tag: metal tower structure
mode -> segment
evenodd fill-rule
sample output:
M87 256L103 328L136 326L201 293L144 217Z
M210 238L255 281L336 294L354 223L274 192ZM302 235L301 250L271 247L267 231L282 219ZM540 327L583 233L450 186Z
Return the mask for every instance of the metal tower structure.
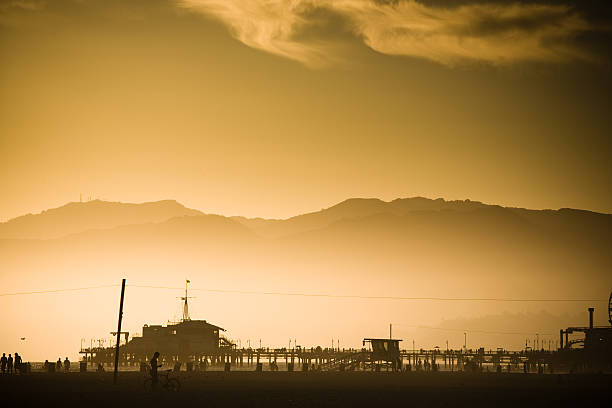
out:
M188 303L188 299L193 297L188 297L188 285L190 282L190 280L186 280L185 289L185 295L184 297L180 297L180 299L184 301L183 310L183 314L182 321L187 321L191 320L189 314Z

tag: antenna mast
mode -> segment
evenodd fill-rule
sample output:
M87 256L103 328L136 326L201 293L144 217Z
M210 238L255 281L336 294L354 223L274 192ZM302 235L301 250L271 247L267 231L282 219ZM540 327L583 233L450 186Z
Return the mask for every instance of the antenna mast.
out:
M183 321L187 321L191 320L189 315L188 304L188 299L190 298L188 295L188 285L190 282L190 280L186 280L185 289L185 296L180 298L180 299L184 301L182 322Z

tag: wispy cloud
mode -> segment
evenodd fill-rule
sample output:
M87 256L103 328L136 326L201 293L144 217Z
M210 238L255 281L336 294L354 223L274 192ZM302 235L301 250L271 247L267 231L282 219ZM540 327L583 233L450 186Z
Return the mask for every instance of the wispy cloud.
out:
M383 4L366 1L343 0L334 2L334 7L342 11L354 22L356 31L372 49L385 54L404 55L424 58L446 64L453 64L468 60L484 61L496 64L525 60L555 61L587 57L576 47L571 45L570 39L576 34L589 29L588 24L566 6L516 4L474 4L453 8L433 8L413 1L399 2L395 4Z
M320 2L307 0L180 0L183 6L192 10L217 17L229 26L234 36L248 46L291 59L310 65L316 65L327 59L328 45L322 42L307 41L295 39L299 33L312 23L305 15L314 7L321 6Z
M473 61L479 61L495 64L506 64L518 61L561 61L592 58L573 43L572 39L581 33L592 29L586 20L566 5L554 5L519 3L468 3L458 7L436 7L409 0L181 0L182 6L217 18L229 26L234 36L247 46L312 65L331 58L332 42L305 40L301 34L306 30L312 30L313 22L310 18L315 10L322 10L340 15L347 20L355 35L373 50L385 54L418 57L449 65Z

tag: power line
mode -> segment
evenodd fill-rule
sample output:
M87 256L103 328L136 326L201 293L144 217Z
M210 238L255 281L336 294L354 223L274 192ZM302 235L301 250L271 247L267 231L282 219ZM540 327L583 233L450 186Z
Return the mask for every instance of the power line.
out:
M31 291L17 292L0 294L0 297L11 296L26 295L41 294L56 293L76 291L81 291L85 290L105 288L116 287L121 286L118 284L112 284L108 285L104 285L85 287L72 288L60 289L40 290L36 291Z
M415 297L393 296L350 295L317 293L290 292L272 291L252 291L221 289L214 289L192 288L192 290L214 293L223 293L249 295L280 296L307 297L348 299L377 300L417 301L470 302L608 302L608 299L553 299L531 298L481 298L439 297ZM0 294L0 297L39 294L47 294L67 292L106 288L119 287L119 284L106 285L72 288L29 291L16 292ZM148 285L126 285L129 287L151 289L184 290L183 288L175 287Z
M412 297L390 296L345 295L339 295L319 293L286 292L274 291L252 291L219 289L211 289L191 288L191 290L215 293L224 293L254 295L285 296L308 297L336 298L347 299L389 300L427 301L460 301L503 302L608 302L608 300L596 299L547 299L525 298L469 298L447 297ZM174 287L143 285L127 285L129 286L139 288L182 290L182 288Z

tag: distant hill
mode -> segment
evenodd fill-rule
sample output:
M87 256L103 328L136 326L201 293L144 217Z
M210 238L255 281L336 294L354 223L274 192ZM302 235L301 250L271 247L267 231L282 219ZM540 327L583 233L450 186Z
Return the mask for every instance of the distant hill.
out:
M600 238L605 238L607 232L603 225L610 225L612 215L574 209L546 210L534 210L485 204L477 201L463 200L447 201L441 198L435 199L415 197L393 200L388 202L372 198L357 198L349 199L331 207L315 212L295 216L284 220L236 217L232 218L245 225L263 237L277 238L322 228L342 220L362 218L380 214L399 216L426 214L438 214L440 219L449 218L444 214L465 214L461 217L467 220L478 214L482 217L486 217L491 227L497 222L505 222L511 217L516 221L526 223L552 233L571 233L581 235L602 234Z
M5 292L101 285L127 278L132 325L168 318L177 292L144 287L181 287L188 278L194 283L194 307L200 307L199 316L240 331L243 339L265 330L265 324L287 325L287 334L307 338L322 332L326 340L331 327L340 336L359 341L366 335L385 335L390 321L401 336L408 336L441 345L443 340L463 344L463 329L522 332L523 313L534 315L524 331L545 330L556 339L560 324L572 323L566 319L551 322L541 309L552 315L584 313L589 305L597 308L596 319L603 320L612 283L612 215L572 209L538 210L502 207L473 201L453 201L407 198L387 202L375 199L349 199L329 208L283 220L252 219L205 214L172 201L138 204L101 202L73 203L39 214L20 217L0 225L0 264ZM81 294L81 303L70 303L78 294L23 298L20 319L27 319L38 301L68 302L73 318L61 323L67 339L75 322L85 323L108 318L107 326L111 327L117 310L102 312L97 307L116 307L115 299L94 291ZM371 296L480 298L597 299L589 302L423 302L374 300ZM524 335L470 334L468 341L519 346L524 343ZM365 299L329 299L324 296L276 296L274 293L364 295ZM289 309L298 323L285 323ZM505 316L506 311L516 317L488 319L483 316ZM419 325L439 328L417 329ZM48 333L41 328L39 337Z
M94 200L86 202L71 202L61 207L47 210L37 214L30 214L15 218L0 224L0 239L51 239L92 229L106 229L129 224L137 224L163 221L177 216L196 215L203 215L200 211L189 209L175 201L168 200L138 204Z
M299 269L311 276L323 277L332 269L339 279L372 272L401 278L401 274L418 273L418 280L427 281L435 277L451 282L461 278L503 279L517 286L526 278L538 277L534 291L548 279L568 279L589 276L593 285L606 281L612 261L612 215L572 209L534 210L501 207L468 200L458 201L433 200L417 197L386 202L378 199L349 199L329 208L283 220L252 219L204 214L173 201L132 204L104 202L71 203L59 208L17 218L0 225L0 249L6 260L15 259L15 265L39 251L43 269L44 259L61 258L60 264L88 259L110 262L114 259L146 259L152 261L161 256L168 260L176 259L196 266L202 262L242 274L265 270L264 276ZM571 288L590 286L588 282L581 280Z
M460 201L446 201L441 198L435 200L419 197L396 199L389 202L373 198L352 198L326 209L319 211L295 216L285 220L248 219L243 217L235 217L236 220L248 226L261 235L267 237L278 237L325 227L337 221L380 214L404 215L416 211L441 211L445 210L462 211L469 211L477 208L492 207L482 203L468 200Z
M378 199L355 198L346 200L329 208L284 219L275 219L211 216L226 220L223 224L229 228L239 224L261 237L275 239L291 237L318 230L336 231L353 226L358 229L368 226L390 234L398 230L405 234L417 231L421 233L448 233L452 230L492 235L508 228L520 229L532 235L536 234L586 241L596 239L607 243L611 235L612 215L572 209L548 210L535 210L497 206L469 200L447 201L441 198L435 200L419 197L394 200L387 202ZM95 200L83 203L72 202L61 207L44 211L39 214L30 214L15 218L0 224L0 239L54 239L91 230L105 230L123 226L164 222L176 217L193 216L205 216L201 211L187 208L174 200L167 200L137 204ZM193 228L201 227L202 217L180 222L193 224ZM356 231L346 231L349 236ZM183 231L191 231L185 227Z

